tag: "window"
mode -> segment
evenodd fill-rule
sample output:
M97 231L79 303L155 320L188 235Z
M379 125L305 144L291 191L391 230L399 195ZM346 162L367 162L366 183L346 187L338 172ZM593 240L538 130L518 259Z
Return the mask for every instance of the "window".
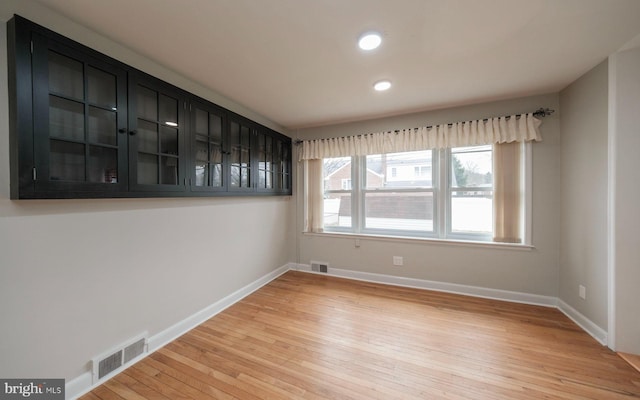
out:
M493 145L458 148L324 159L325 192L324 197L324 231L412 237L427 237L456 240L494 241L494 178ZM335 179L341 179L341 184L330 184ZM520 204L520 214L523 215L524 204Z

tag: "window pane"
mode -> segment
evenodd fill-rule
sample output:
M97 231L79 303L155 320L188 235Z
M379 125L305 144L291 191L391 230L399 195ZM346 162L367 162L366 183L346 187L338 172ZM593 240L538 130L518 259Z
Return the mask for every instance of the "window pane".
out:
M451 219L451 229L453 233L491 234L493 231L493 212L492 191L453 191L451 199L451 208L452 212Z
M323 164L324 206L323 224L325 228L334 227L352 228L352 198L351 193L347 192L336 193L331 191L351 191L352 187L351 177L352 169L352 157L340 157L338 158L328 158L323 160ZM284 183L286 186L288 177L283 177Z
M330 193L325 195L324 204L324 227L352 227L351 200L351 193Z
M370 192L365 194L365 226L369 229L375 229L432 232L433 230L433 192L412 192L408 193L388 192L384 192Z
M490 146L480 146L455 148L451 150L451 187L479 187L492 188L492 147Z
M430 188L433 186L432 157L432 151L421 151L367 156L366 161L367 165L366 178L366 189L399 188Z
M330 158L324 159L323 165L324 187L325 192L333 190L343 190L343 180L348 179L350 183L351 177L351 157L341 157L339 158ZM350 186L349 188L346 190L350 190Z

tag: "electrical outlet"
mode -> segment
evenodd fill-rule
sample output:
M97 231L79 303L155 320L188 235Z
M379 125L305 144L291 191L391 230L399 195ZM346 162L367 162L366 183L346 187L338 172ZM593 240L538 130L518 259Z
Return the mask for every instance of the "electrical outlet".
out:
M393 256L393 265L396 266L403 266L403 257L401 256Z
M586 299L586 287L582 285L579 285L579 297L583 299Z

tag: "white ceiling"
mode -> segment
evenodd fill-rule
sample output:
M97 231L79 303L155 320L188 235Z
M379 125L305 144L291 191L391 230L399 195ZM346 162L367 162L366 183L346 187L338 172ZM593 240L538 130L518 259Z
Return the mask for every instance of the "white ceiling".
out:
M220 93L286 128L299 128L559 91L640 33L640 0L107 0L38 0L44 4L75 21L142 54L204 86ZM372 52L366 54L356 46L358 35L373 28L383 33L383 45ZM393 87L388 92L374 92L372 84L382 78L393 81Z

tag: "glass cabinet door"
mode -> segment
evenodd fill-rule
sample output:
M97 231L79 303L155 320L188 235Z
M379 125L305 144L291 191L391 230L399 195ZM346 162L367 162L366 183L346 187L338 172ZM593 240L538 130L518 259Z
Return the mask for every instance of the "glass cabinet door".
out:
M129 139L130 150L129 167L131 186L133 190L162 191L184 191L186 186L184 164L186 151L184 137L188 129L184 109L187 102L182 95L160 81L143 77L132 77L130 81L129 97L132 103L130 104Z
M291 178L290 173L291 165L290 167L291 149L290 140L285 140L282 136L267 129L259 130L257 135L258 163L258 181L257 185L258 191L278 193L290 193Z
M109 192L126 190L127 179L126 168L126 154L127 150L126 131L127 106L126 93L126 72L113 65L109 65L49 40L35 35L33 61L34 67L34 161L35 167L34 176L38 190L49 191L59 190L84 192L101 191Z
M279 159L279 163L277 167L277 178L278 186L277 188L280 193L287 194L292 194L292 174L291 176L292 162L291 156L292 152L291 141L289 138L288 140L279 140L278 145L280 158Z
M235 116L229 117L229 144L230 148L229 161L229 191L245 191L254 189L253 165L252 163L253 151L253 139L255 136L255 127L247 120Z
M190 182L192 191L217 191L226 189L227 183L226 174L224 166L226 162L226 154L225 119L223 110L194 101L190 106L191 115L192 161Z

